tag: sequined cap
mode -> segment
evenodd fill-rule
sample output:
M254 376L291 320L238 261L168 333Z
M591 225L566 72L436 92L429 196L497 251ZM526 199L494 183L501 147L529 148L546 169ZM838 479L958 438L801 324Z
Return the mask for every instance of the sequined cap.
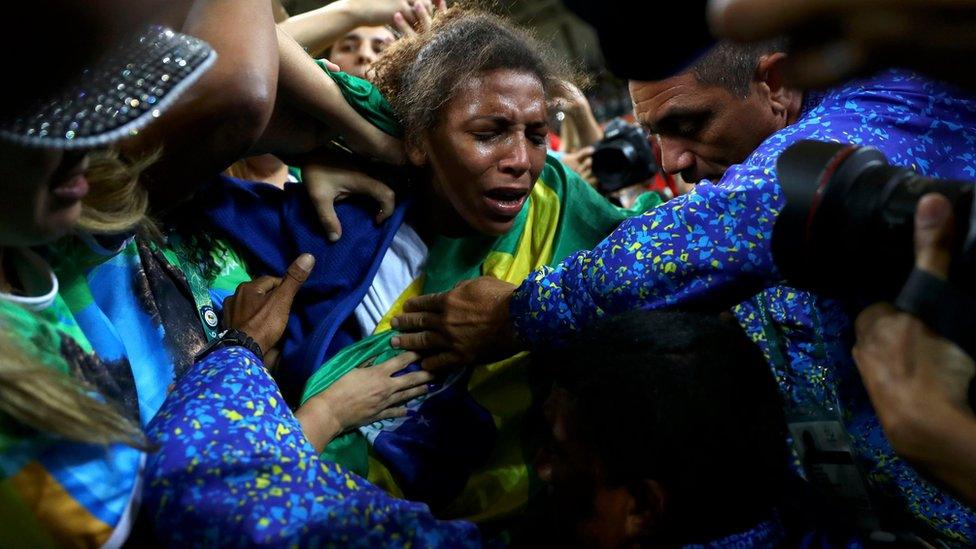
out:
M215 62L216 54L208 44L196 38L175 32L162 26L154 25L132 39L125 41L114 48L95 65L86 69L69 85L56 94L34 104L32 108L0 122L0 139L25 146L64 149L93 148L105 146L122 138L134 135L156 118L187 88Z

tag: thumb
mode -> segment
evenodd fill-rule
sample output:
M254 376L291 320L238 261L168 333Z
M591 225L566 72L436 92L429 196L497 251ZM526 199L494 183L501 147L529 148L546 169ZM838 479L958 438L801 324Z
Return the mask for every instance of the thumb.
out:
M306 253L301 255L290 265L282 279L281 284L272 292L272 296L275 300L279 310L290 311L291 306L295 295L302 285L307 279L315 264L315 257Z
M948 276L949 267L951 260L951 247L954 230L954 219L951 205L948 199L941 194L931 193L922 197L917 206L915 218L915 242L916 268L923 270L944 279Z

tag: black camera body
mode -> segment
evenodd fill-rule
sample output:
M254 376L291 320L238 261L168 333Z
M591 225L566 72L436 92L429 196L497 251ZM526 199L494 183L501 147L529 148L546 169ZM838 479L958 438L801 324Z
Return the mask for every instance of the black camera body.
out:
M909 169L891 166L881 152L874 148L812 141L802 141L788 148L777 161L778 178L786 199L786 205L777 220L772 241L774 258L781 272L793 285L815 289L824 294L890 300L899 292L914 264L914 216L918 201L925 194L935 192L945 195L953 205L956 224L952 281L975 296L974 261L976 254L975 183L932 179L920 176Z
M629 124L618 118L609 123L605 130L604 138L594 146L592 158L592 170L597 179L599 192L609 194L622 188L648 180L657 172L657 167L647 135L639 126Z

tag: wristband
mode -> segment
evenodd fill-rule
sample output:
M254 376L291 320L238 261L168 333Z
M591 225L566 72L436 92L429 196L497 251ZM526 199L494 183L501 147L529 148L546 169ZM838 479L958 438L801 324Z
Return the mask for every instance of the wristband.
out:
M246 348L253 353L259 358L263 358L263 352L260 346L249 336L245 332L235 329L229 329L222 332L206 347L195 356L195 362L199 362L215 351L225 348L238 346Z

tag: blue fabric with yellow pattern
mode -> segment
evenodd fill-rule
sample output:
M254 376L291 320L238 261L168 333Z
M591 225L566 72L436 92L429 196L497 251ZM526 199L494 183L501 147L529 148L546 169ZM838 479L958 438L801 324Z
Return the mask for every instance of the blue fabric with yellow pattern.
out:
M595 249L571 255L556 267L537 270L516 292L509 308L518 331L527 342L552 343L579 331L601 316L638 308L652 309L707 302L734 307L735 316L768 356L789 408L838 409L851 438L852 449L874 497L894 512L887 516L894 523L949 543L976 545L976 513L922 477L890 447L870 406L851 358L852 334L850 318L839 303L783 286L772 257L770 243L774 223L785 202L774 170L778 156L793 143L806 139L876 146L894 165L909 167L928 177L976 180L976 101L952 87L906 71L890 70L822 93L807 93L800 120L771 136L741 164L732 166L717 183L702 181L692 193L679 197L624 223ZM769 318L780 345L764 329L763 318Z

